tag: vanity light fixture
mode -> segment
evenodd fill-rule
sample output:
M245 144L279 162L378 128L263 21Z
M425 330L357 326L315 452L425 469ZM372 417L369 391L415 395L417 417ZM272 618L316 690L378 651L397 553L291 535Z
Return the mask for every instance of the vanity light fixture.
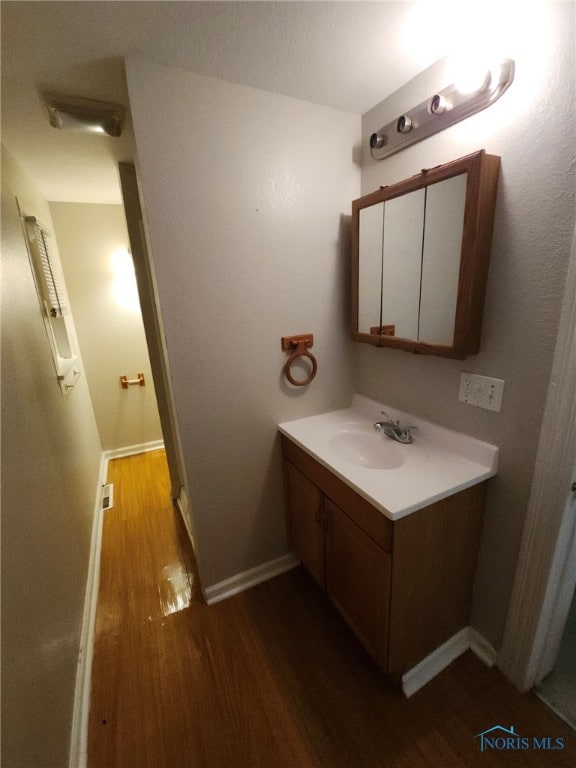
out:
M514 76L514 61L510 59L502 59L495 67L481 71L475 81L469 80L455 83L437 92L425 101L372 134L369 140L371 155L375 160L381 160L486 108L496 101L512 83Z
M50 125L55 128L62 130L111 136L116 137L120 136L122 131L124 115L124 109L122 105L84 98L46 94L44 98L48 113Z

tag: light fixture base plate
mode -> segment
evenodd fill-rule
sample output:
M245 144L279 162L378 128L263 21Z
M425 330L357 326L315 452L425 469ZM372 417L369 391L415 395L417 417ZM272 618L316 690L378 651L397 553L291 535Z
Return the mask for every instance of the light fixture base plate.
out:
M514 61L510 59L502 59L495 68L490 69L491 76L487 75L483 85L471 93L463 93L453 84L437 92L424 102L390 122L370 136L370 152L373 159L381 160L450 126L486 108L496 101L507 89L514 79Z

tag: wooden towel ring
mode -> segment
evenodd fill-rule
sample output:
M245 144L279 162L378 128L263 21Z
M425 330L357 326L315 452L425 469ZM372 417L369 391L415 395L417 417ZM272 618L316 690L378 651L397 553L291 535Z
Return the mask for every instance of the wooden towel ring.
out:
M304 334L299 336L287 337L282 337L282 345L283 349L295 348L283 367L284 374L290 383L295 386L306 386L313 380L317 372L317 361L308 348L313 342L313 338L312 334ZM306 357L311 361L312 368L308 376L302 380L298 380L293 377L291 370L292 363L300 357Z

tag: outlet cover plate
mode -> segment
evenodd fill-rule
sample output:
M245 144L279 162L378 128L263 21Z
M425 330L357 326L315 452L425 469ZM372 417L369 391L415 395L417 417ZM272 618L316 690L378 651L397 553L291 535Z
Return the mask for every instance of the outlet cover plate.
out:
M459 400L465 403L497 412L501 412L504 384L504 380L489 377L477 374L462 372L459 393Z

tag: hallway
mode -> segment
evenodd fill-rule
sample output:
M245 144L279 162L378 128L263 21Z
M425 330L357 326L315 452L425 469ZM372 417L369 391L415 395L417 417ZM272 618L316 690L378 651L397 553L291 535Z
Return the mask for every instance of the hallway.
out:
M332 768L393 768L503 766L573 766L576 762L575 734L532 694L520 695L496 670L487 668L469 652L408 701L393 690L301 567L209 608L202 602L186 532L171 504L169 480L163 450L110 461L108 480L114 483L115 506L105 514L93 668L88 761L89 768L306 768L321 766ZM563 738L566 746L560 751L481 752L477 734L497 725L514 728L520 736Z

